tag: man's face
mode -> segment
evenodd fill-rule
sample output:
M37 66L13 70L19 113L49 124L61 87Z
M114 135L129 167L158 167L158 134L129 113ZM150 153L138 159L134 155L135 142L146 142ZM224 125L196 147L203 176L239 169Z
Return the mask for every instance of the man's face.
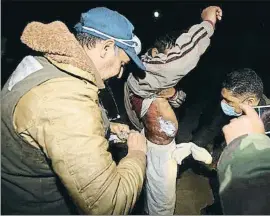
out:
M87 54L88 55L95 65L100 75L103 80L106 80L117 75L119 79L122 75L124 68L124 67L130 60L129 56L121 49L116 46L114 40L110 39L107 40L104 40L96 44L97 45L93 48L89 49L85 46L85 50Z
M158 53L159 55L158 49L156 48L152 48L151 52L151 56L154 58ZM164 50L163 54L167 55L170 50L169 48L168 48Z
M259 102L254 96L246 95L237 96L233 95L232 91L229 90L225 88L223 88L221 92L222 97L222 101L226 103L232 107L233 107L236 113L241 113L242 111L239 106L240 103L249 104L247 105L253 106L257 106Z
M129 56L121 49L116 47L115 46L114 51L112 54L108 53L106 60L105 58L106 62L104 64L104 72L103 72L105 79L107 79L118 75L118 78L121 78L122 75L124 70L124 66L129 63L130 59Z

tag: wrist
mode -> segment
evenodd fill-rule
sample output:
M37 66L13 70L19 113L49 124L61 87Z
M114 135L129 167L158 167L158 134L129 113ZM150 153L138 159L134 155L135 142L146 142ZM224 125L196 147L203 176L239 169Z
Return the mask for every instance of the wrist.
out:
M178 93L178 91L176 90L173 96L169 97L168 100L173 100L177 97Z
M208 19L206 19L203 21L209 22L211 24L214 29L215 29L215 23L212 21Z
M132 149L128 148L128 154L134 154L132 155L136 154L136 155L144 153L142 154L146 155L147 154L145 150L136 149Z

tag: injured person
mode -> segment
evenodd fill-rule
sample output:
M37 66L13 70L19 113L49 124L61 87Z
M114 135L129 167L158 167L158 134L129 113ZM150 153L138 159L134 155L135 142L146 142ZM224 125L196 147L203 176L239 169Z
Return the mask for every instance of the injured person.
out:
M182 91L174 88L177 83L196 66L201 56L206 50L210 43L210 38L213 33L217 19L221 21L222 12L219 7L212 6L203 10L202 15L202 23L192 26L187 33L182 34L177 38L167 35L156 40L154 47L150 49L142 56L142 60L146 68L146 73L144 78L135 77L132 73L125 84L125 94L124 98L125 106L128 116L133 125L144 134L147 140L147 161L145 191L145 213L152 215L172 215L175 209L176 193L177 164L181 164L183 159L190 155L196 160L209 164L212 162L212 156L203 148L199 147L193 143L187 143L175 144L175 138L178 128L178 122L172 107L177 108L185 101L186 94Z

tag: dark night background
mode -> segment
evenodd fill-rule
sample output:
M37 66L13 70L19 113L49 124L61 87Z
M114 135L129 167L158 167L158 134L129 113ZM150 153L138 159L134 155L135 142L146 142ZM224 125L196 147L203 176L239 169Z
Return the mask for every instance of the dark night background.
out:
M50 22L56 20L60 20L66 23L71 30L76 23L80 18L80 14L95 6L105 6L111 9L116 10L127 17L135 25L135 32L142 41L143 52L150 47L156 37L168 31L178 31L187 29L192 25L200 22L200 14L202 9L210 5L219 5L223 10L223 20L219 23L213 36L208 51L203 55L196 68L178 84L182 87L187 94L187 100L185 106L181 108L180 117L184 126L179 125L183 136L189 136L184 132L195 129L197 127L199 116L203 113L205 125L211 120L219 106L220 102L220 85L225 74L235 68L245 67L249 67L255 70L263 80L265 88L265 93L269 98L270 94L270 87L267 83L270 79L269 63L270 15L269 11L270 7L270 2L197 2L191 1L187 2L172 2L168 1L158 2L152 1L148 2L134 1L111 2L101 1L98 2L76 1L2 1L2 32L1 39L6 38L5 53L2 58L2 69L1 76L3 85L18 63L28 52L27 48L20 42L20 36L26 24L32 21ZM116 98L121 113L124 113L123 100L123 80L112 79L110 83ZM158 19L154 19L153 14L155 10L159 11L162 16ZM132 65L127 68L129 72L133 69Z
M210 5L216 5L221 7L223 11L223 20L217 24L215 32L211 40L211 44L208 50L201 58L196 68L178 84L187 94L187 99L185 103L179 110L175 110L179 121L179 129L176 141L181 142L193 140L197 144L201 141L214 143L222 143L222 135L220 140L213 139L208 132L214 134L221 133L223 114L220 108L220 97L221 83L225 74L237 68L248 67L256 71L263 81L266 96L270 97L270 72L269 68L270 34L270 2L216 2L212 1L206 2L197 2L193 1L185 2L168 1L158 2L153 1L147 2L138 1L133 2L129 1L114 2L102 1L95 2L87 1L7 1L2 1L2 22L1 49L3 53L1 59L1 81L2 87L19 62L29 51L20 41L20 36L26 24L32 21L38 21L47 23L57 20L64 21L71 31L74 25L79 21L81 13L97 6L104 6L117 11L126 16L135 26L135 32L142 41L143 53L151 46L157 36L170 31L179 31L188 29L192 25L200 23L201 10ZM124 79L120 80L113 78L109 83L114 93L123 121L127 121L123 104L123 85L128 73L137 69L131 63L127 68ZM157 9L161 15L159 19L154 19L153 13ZM107 100L110 112L113 109L111 100ZM218 186L211 186L214 191L218 191ZM211 180L213 185L218 185L215 180ZM195 131L193 137L191 131Z

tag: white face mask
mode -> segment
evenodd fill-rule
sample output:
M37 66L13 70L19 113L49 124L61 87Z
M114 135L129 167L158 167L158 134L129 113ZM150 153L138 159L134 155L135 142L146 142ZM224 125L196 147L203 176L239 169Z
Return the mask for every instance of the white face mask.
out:
M224 113L229 116L234 116L238 117L236 116L240 116L243 114L241 113L236 113L234 109L235 108L222 101L221 102L221 107Z

